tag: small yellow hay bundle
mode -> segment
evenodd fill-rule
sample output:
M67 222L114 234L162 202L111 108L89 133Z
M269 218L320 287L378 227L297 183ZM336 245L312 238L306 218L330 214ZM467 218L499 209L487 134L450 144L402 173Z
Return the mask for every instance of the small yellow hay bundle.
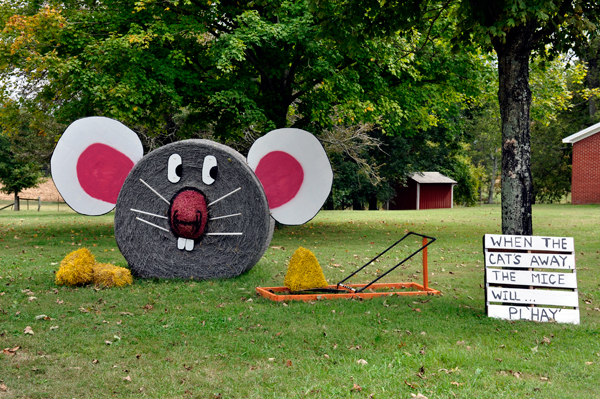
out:
M114 287L112 286L122 287L126 285L130 285L134 282L131 273L128 269L110 264L102 263L98 263L94 265L93 282L97 285L105 287Z
M60 267L55 276L55 281L57 285L77 286L92 283L99 286L108 287L118 286L119 287L132 284L133 280L131 273L128 269L109 264L96 263L95 258L87 248L82 248L68 254L61 262Z
M289 263L287 273L284 279L284 284L291 292L307 289L321 288L328 287L328 284L325 278L322 270L315 256L310 250L300 247L294 253Z
M93 267L96 262L94 257L87 248L82 248L68 254L60 263L60 267L55 276L55 281L57 285L65 285L74 286L87 284L93 281Z

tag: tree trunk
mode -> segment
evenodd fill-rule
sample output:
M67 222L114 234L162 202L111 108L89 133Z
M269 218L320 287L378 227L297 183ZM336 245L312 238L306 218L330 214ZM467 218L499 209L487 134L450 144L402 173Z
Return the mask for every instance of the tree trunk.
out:
M532 40L535 29L535 23L529 23L515 27L508 31L503 44L499 39L494 40L494 47L498 55L499 85L498 95L502 122L502 166L501 183L502 205L502 234L523 235L533 235L532 218L532 192L533 188L531 172L530 145L530 117L531 95L529 84L529 60L531 52Z
M487 203L490 204L494 204L494 198L493 200L495 182L498 168L498 158L496 155L492 155L492 172L490 175L490 184L488 194L488 198Z
M364 205L357 199L353 199L352 206L353 206L353 210L364 210Z
M14 194L14 200L13 211L20 211L20 202L18 194L20 193L16 192Z
M378 203L376 195L373 195L369 197L368 206L369 204L369 210L379 210Z

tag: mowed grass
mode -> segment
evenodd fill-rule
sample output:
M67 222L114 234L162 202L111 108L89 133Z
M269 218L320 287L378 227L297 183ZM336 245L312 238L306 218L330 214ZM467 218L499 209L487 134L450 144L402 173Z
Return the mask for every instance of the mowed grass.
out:
M600 206L538 205L534 207L534 234L575 237L581 325L499 321L485 317L482 235L501 232L499 206L423 211L322 212L308 225L278 229L266 255L251 271L235 279L213 281L137 279L132 286L119 289L67 288L54 285L54 273L65 254L84 245L101 261L127 266L114 241L113 214L94 218L65 211L0 212L0 349L20 347L14 355L0 353L0 398L89 398L118 397L191 398L408 398L420 394L428 398L597 398L600 375ZM314 251L329 282L336 283L369 258L385 249L409 230L438 238L429 250L430 285L444 293L439 297L391 297L375 299L277 303L255 296L255 286L281 286L291 254L301 245ZM414 239L351 281L367 282L420 244ZM422 281L420 256L395 272L386 281ZM28 325L35 334L23 333Z

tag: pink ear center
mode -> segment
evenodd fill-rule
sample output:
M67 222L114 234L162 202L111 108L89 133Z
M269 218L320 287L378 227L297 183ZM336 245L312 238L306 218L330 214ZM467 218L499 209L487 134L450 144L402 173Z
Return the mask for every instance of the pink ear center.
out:
M302 166L294 157L287 153L282 151L273 151L264 156L259 162L256 168L255 173L261 182L265 191L268 201L270 209L274 209L287 203L293 199L299 191L304 179L304 172Z
M77 162L77 174L79 183L84 191L93 198L104 201L109 203L116 204L119 192L127 176L134 165L133 161L124 154L113 148L104 144L99 143L95 143L86 148L81 154Z

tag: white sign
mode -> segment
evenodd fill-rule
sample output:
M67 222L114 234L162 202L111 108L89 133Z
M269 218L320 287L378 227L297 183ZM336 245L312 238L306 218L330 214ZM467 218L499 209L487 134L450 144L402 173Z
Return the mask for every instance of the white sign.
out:
M575 268L574 241L572 237L523 236L505 235L484 235L484 244L486 291L486 307L488 316L511 320L530 320L542 322L552 321L579 324L579 317L577 283L577 276ZM560 308L551 308L546 306L568 307L570 309Z
M546 290L522 289L498 287L487 287L487 298L488 302L503 302L527 305L535 304L536 305L544 305L565 306L574 307L578 306L578 297L577 292Z
M532 253L496 252L486 252L485 263L486 267L500 267L523 268L540 268L563 269L567 269L571 270L575 269L575 257L571 254L554 254Z
M490 249L511 249L526 250L549 251L574 252L574 241L572 237L556 237L534 236L497 235L490 234L486 234L484 244L485 248Z
M501 269L494 269L488 268L486 271L486 280L488 284L508 285L531 286L535 286L557 288L577 288L576 273L564 273L533 271L521 271Z
M561 323L565 323L580 324L580 317L578 309L569 309L551 308L537 307L515 306L489 305L488 308L488 316L491 317L510 320L528 320L542 322L548 322L555 321Z

